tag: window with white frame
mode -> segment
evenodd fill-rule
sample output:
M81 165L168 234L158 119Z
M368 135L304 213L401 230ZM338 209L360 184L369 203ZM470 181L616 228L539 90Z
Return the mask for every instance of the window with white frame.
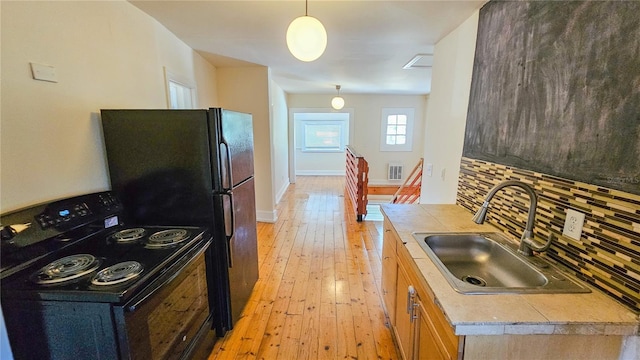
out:
M196 100L196 93L195 86L187 79L171 72L165 67L164 69L166 82L167 100L169 109L193 109L197 107Z
M180 83L169 80L168 84L169 88L169 105L170 109L193 109L193 99L192 92L193 92L191 88Z
M380 151L412 151L413 126L414 120L414 108L382 108L381 128Z
M332 122L305 122L304 127L304 150L311 151L319 150L322 151L341 151L341 144L342 128L341 124Z
M349 135L349 125L348 114L320 113L297 113L294 118L296 123L296 147L305 152L344 152L345 147L348 143Z

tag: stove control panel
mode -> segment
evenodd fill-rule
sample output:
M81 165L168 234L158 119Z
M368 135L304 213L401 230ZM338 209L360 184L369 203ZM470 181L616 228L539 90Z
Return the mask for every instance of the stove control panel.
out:
M107 191L77 196L46 203L34 205L20 210L0 215L0 278L4 278L27 268L32 263L49 254L62 249L78 240L91 236L109 227L119 225L123 206L113 193Z
M34 217L43 230L51 227L68 229L100 218L105 218L115 214L122 210L122 205L112 192L101 192L76 197L58 201L48 204L43 212Z
M58 225L62 223L71 221L77 218L79 219L92 214L91 210L90 210L86 204L82 203L83 204L76 204L69 207L60 208L57 212L45 213L40 214L35 218L43 229L53 226Z

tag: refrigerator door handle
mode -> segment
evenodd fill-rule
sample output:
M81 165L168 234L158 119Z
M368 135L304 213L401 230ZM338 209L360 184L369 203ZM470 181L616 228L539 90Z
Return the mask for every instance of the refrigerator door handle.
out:
M235 213L233 197L233 192L230 190L228 190L223 193L223 196L229 196L229 205L230 203L229 212L229 216L231 228L229 233L227 233L227 229L225 227L225 233L227 240L228 262L228 267L231 268L233 264L233 248L231 242L233 238L235 230Z
M232 269L233 263L233 247L231 243L234 234L235 226L235 212L234 208L232 186L233 188L232 176L232 172L231 155L228 144L224 138L221 138L220 143L220 148L225 147L226 165L226 169L227 184L228 188L224 188L224 183L223 186L223 191L224 195L229 196L230 208L230 215L231 230L229 234L226 234L227 238L228 262L228 267ZM225 233L227 230L225 228Z
M224 188L224 184L222 185L223 189L223 191L228 192L233 188L232 171L231 155L228 144L224 138L222 138L220 142L220 147L221 149L224 144L225 150L226 162L226 169L227 184L228 188Z

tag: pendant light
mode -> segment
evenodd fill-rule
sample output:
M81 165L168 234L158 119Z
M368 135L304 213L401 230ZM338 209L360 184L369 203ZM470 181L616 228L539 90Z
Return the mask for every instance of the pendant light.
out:
M327 44L327 34L325 29L321 22L317 19L308 15L308 0L305 0L305 15L297 18L292 21L287 30L286 36L286 40L289 50L293 56L302 61L309 62L316 60L323 54Z
M344 99L340 96L340 91L341 87L340 85L336 85L336 89L338 93L337 96L333 97L331 101L331 105L335 110L339 110L343 108L345 104L345 103Z

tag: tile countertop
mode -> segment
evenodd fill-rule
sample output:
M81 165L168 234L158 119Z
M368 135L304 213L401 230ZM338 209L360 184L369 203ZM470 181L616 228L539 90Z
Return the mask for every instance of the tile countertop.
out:
M466 295L458 293L453 289L411 234L417 232L502 232L489 224L478 225L471 220L472 214L467 210L457 205L414 205L386 204L381 206L382 213L388 218L416 264L426 282L430 295L440 307L457 335L548 334L638 335L640 326L638 315L592 287L592 293L583 294L528 294Z

